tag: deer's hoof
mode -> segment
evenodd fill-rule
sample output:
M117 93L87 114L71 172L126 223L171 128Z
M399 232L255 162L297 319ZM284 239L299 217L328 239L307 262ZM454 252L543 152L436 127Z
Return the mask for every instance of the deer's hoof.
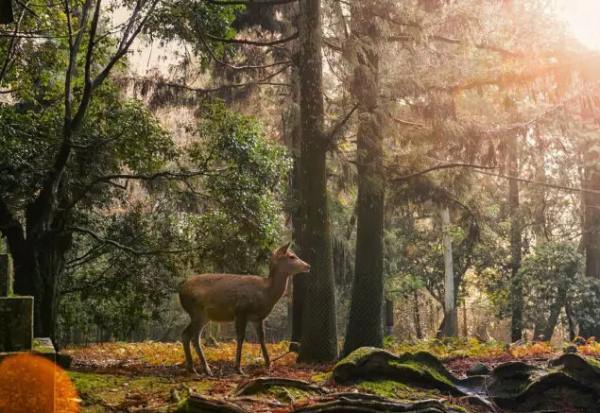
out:
M211 370L207 365L204 370L206 375L210 377L214 376L213 375L213 374Z
M199 375L195 368L192 366L188 366L187 365L186 370L190 375Z

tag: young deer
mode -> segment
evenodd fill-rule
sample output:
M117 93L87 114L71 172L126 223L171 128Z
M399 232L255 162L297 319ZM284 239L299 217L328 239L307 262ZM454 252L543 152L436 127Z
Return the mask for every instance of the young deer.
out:
M288 278L296 274L309 272L310 265L298 258L289 248L289 243L275 250L270 259L270 272L268 277L249 275L215 274L205 274L194 276L183 283L178 290L182 307L191 316L191 322L183 331L182 338L187 370L195 374L190 347L191 341L207 376L212 374L204 355L200 340L201 333L208 321L226 322L235 321L237 339L236 360L236 369L241 375L241 355L247 322L255 322L262 353L267 367L271 365L264 337L263 322L286 289Z

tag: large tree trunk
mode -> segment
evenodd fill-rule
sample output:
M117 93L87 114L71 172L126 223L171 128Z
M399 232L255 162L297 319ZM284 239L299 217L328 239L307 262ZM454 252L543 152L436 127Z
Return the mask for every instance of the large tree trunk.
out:
M600 194L595 192L582 192L583 221L583 236L582 241L585 253L585 276L593 278L600 279ZM597 152L585 149L583 153L584 172L583 173L583 187L588 190L595 191L600 190L600 168L598 164L600 157ZM580 324L580 328L579 335L585 337L598 336L600 333L600 320L596 323L584 322Z
M583 241L586 259L585 264L585 273L587 277L600 278L600 194L593 192L583 192ZM584 188L590 190L596 191L600 190L600 170L597 165L598 160L596 155L590 151L585 151L584 156Z
M49 337L55 341L56 335L56 322L58 303L58 284L64 272L65 255L70 245L70 236L62 235L45 231L38 233L33 229L28 232L28 238L20 242L8 241L14 265L15 279L14 292L19 295L34 296L34 334L38 337Z
M355 0L352 4L352 40L348 48L351 55L350 65L353 70L352 91L358 103L359 123L357 138L357 165L358 179L357 230L355 268L348 324L343 352L345 355L362 346L383 347L382 315L383 303L383 232L385 184L383 166L383 141L381 133L381 120L379 116L379 78L378 29L377 22L369 12L369 8L374 6L369 2Z
M291 88L289 107L283 119L284 135L293 157L293 168L290 178L291 208L290 213L293 237L297 243L296 252L301 256L305 256L301 250L302 214L300 208L301 193L300 180L301 127L300 100L300 84L298 63L299 59L299 52L296 42L291 42L289 50L293 64L290 73L290 80ZM291 342L290 349L297 351L302 337L302 322L303 306L306 294L307 275L300 274L292 278L292 302L290 307L291 335ZM298 17L298 4L289 4L284 7L283 12L287 23L283 31L283 36L291 36L296 29Z
M443 243L444 253L444 271L445 275L444 290L444 309L443 336L448 337L458 337L458 318L456 300L457 296L453 266L452 237L449 233L450 219L450 212L448 207L444 207L441 214L442 218Z
M522 227L520 214L519 185L517 179L509 179L509 193L508 197L509 211L511 221L510 232L511 258L511 276L509 293L511 310L511 339L513 342L522 339L523 321L523 288L519 273L521 263L522 245L522 240L521 233ZM508 141L508 164L509 175L515 177L519 175L519 165L518 134L513 134Z
M328 206L326 156L329 143L324 135L324 111L322 77L322 60L321 5L320 0L302 0L300 4L299 30L300 34L300 57L299 61L301 130L301 152L299 161L302 226L300 248L306 261L311 264L311 274L307 279L306 295L304 299L302 319L302 342L298 360L305 362L318 362L331 361L337 358L337 333L335 313L335 300L331 234Z

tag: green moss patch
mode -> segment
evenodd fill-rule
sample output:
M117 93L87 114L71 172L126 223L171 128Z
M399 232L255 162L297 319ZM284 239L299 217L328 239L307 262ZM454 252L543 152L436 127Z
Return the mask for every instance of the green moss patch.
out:
M200 393L204 393L211 388L211 382L203 381L178 382L166 378L147 376L131 377L127 376L77 372L70 372L69 374L75 385L81 400L82 412L97 412L120 411L137 408L143 408L158 412L172 411L180 401L174 395L179 394L183 397L187 396L189 390Z
M484 379L474 379L462 380L452 375L436 357L427 352L407 353L397 356L387 351L379 349L366 347L357 350L337 363L333 371L333 377L335 381L342 384L346 383L370 381L394 381L413 388L430 389L435 389L447 394L461 396L467 394L472 394L480 392Z

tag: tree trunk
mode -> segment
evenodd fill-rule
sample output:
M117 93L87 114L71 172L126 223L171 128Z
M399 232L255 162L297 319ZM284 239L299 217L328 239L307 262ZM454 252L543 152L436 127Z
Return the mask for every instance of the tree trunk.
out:
M413 306L414 319L416 338L420 340L423 339L423 335L421 325L420 308L419 303L418 294L417 290L413 290Z
M444 312L445 310L443 329L443 336L448 337L458 337L458 318L456 302L456 290L453 265L452 238L449 232L450 220L450 213L449 208L444 207L441 214L442 218L443 245L444 247L444 271L445 275L444 290Z
M533 230L535 237L536 246L542 245L549 240L546 231L546 220L545 216L546 204L546 188L540 185L535 188L533 193L534 221ZM546 149L539 135L539 131L536 127L536 149L532 155L535 169L534 174L535 174L534 179L538 182L546 182L545 165L545 161L544 157Z
M600 279L600 194L592 192L582 192L583 224L583 234L582 241L585 253L585 276L593 278ZM587 148L583 150L583 188L589 190L596 191L600 190L600 169L598 165L600 157L596 151L592 151ZM580 328L579 335L587 338L600 334L600 321L593 323L587 322L580 323Z
M299 162L302 224L300 246L304 259L311 264L311 274L307 278L307 286L302 309L302 341L298 360L305 362L322 362L331 361L337 358L337 334L330 220L328 211L326 153L329 145L324 134L324 111L322 77L321 0L305 0L300 2L299 30L300 41L299 75L300 79L301 149Z
M352 40L350 44L350 66L353 70L352 91L358 104L359 124L357 136L357 167L358 177L357 230L355 268L349 317L343 353L347 355L357 348L365 346L383 347L382 311L383 307L383 232L385 184L383 166L383 141L381 133L381 120L378 115L379 109L379 78L378 29L376 20L369 14L370 2L354 1L351 6L352 20Z
M391 336L393 332L394 322L395 322L394 311L394 303L393 299L385 298L385 336Z
M567 286L563 286L559 292L555 302L552 306L551 309L550 315L545 327L542 338L546 341L550 341L554 332L561 311L566 302L567 296Z
M64 256L70 244L70 237L47 232L38 234L32 229L28 234L28 238L21 243L16 245L9 242L10 249L14 264L15 279L14 292L19 295L28 295L34 297L34 336L39 337L50 337L54 342L56 338L56 322L58 302L58 284L63 274L65 261Z
M520 214L519 186L518 181L514 179L509 179L509 193L508 198L509 212L511 220L510 231L511 259L511 279L509 292L511 311L511 339L514 343L522 338L523 320L523 299L522 282L520 278L519 271L521 262L522 244L521 230L522 228ZM519 172L519 165L518 134L513 134L508 141L508 167L510 176L518 176Z

